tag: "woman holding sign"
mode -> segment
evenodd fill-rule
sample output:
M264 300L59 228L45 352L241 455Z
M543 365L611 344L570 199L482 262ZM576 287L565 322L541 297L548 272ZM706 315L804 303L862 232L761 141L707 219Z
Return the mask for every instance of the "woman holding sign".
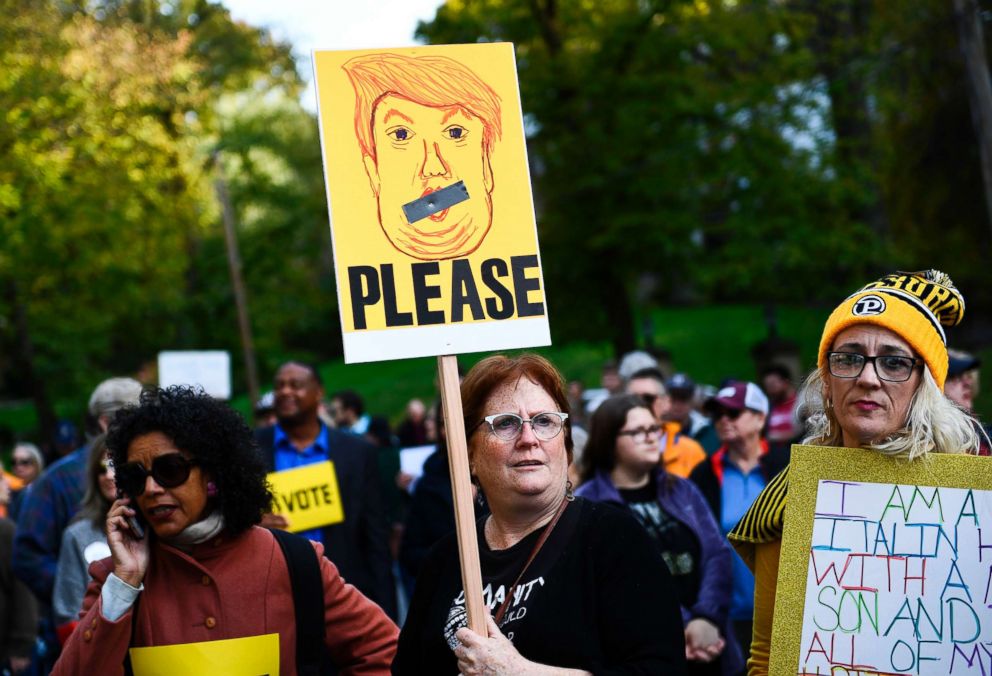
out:
M943 395L948 359L944 327L958 325L963 315L965 301L948 276L935 270L916 273L894 273L866 286L844 300L827 319L820 344L817 369L809 376L800 393L799 415L807 424L806 445L858 447L912 460L926 457L930 453L974 453L979 445L972 419ZM755 607L752 655L747 667L750 675L767 673L789 468L772 480L728 537L755 573Z
M119 492L106 521L111 557L90 565L91 582L83 603L83 615L55 667L54 674L122 674L127 660L136 674L313 673L305 669L322 667L327 655L342 673L363 674L386 673L395 650L396 628L380 609L343 581L319 545L281 532L278 536L257 526L271 499L265 483L265 471L249 430L239 415L223 403L188 387L144 392L138 406L119 410L108 431L107 442Z
M590 500L608 502L630 511L646 530L672 574L681 608L690 674L739 674L745 663L727 619L732 589L731 559L733 555L703 496L692 482L669 473L661 465L661 425L644 399L635 395L616 395L605 400L592 415L588 442L583 453L583 483L576 494Z
M513 358L498 356L483 360L470 371L461 386L470 468L492 511L477 524L484 599L492 613L485 636L468 629L455 534L439 542L427 559L417 583L393 668L393 674L641 673L685 674L685 653L677 599L667 569L642 527L629 515L610 506L573 498L566 476L573 448L562 376L542 357L526 355Z

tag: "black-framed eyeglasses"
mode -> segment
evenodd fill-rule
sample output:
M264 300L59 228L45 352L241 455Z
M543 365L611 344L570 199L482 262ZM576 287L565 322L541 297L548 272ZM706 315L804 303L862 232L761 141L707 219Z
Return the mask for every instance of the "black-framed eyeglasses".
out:
M828 369L833 376L841 378L856 378L861 375L866 363L872 362L876 373L879 379L891 382L905 382L910 378L914 370L923 360L901 355L884 355L868 356L863 354L850 352L827 352Z
M524 423L530 423L534 434L538 438L546 441L554 438L562 431L565 421L569 418L568 414L560 412L544 412L533 415L531 419L524 419L513 413L500 413L487 416L476 425L476 429L484 423L488 423L490 429L495 436L503 440L515 440L521 435Z
M164 488L174 488L181 485L187 481L193 467L198 463L194 460L189 459L179 453L171 453L154 458L150 472L139 462L129 462L116 469L115 478L118 487L130 497L134 498L143 494L148 476L152 476L158 485Z
M14 457L16 458L12 458L12 466L25 466L32 465L36 464L36 461L30 458L18 458Z
M617 432L617 436L630 436L636 441L639 436L642 440L646 440L651 436L656 436L661 433L661 425L652 425L645 427L640 427L628 430L621 430Z

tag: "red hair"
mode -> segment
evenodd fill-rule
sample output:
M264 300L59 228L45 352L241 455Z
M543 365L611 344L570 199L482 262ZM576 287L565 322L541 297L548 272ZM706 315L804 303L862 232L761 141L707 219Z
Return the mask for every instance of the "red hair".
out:
M569 413L569 406L563 377L555 367L545 358L535 354L526 353L515 357L497 355L486 358L475 365L465 377L461 385L461 394L466 433L468 437L483 419L483 413L490 397L497 388L507 383L514 382L523 377L543 388L554 401L560 412ZM566 450L571 463L574 444L572 439L570 422L566 419L563 431Z
M489 155L496 139L501 137L501 113L500 100L496 92L467 67L447 57L439 56L412 57L397 54L381 53L352 58L342 66L351 81L356 97L354 126L356 135L363 153L373 159L377 158L373 134L373 119L376 106L387 95L398 96L417 104L437 108L459 108L482 122L484 126L483 149Z

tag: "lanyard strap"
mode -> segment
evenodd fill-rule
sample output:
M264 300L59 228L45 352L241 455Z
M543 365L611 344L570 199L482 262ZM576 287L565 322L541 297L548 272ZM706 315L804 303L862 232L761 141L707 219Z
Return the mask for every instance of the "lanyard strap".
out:
M539 552L551 533L564 511L568 504L571 500L566 496L562 501L552 519L537 541L522 569L513 584L510 588L504 600L497 610L494 618L495 624L499 625L505 614L516 589L525 573Z

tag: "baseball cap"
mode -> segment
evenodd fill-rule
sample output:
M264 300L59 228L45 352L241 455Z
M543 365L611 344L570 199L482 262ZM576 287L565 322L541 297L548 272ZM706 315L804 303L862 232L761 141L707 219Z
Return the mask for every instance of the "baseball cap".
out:
M716 395L706 401L704 408L708 410L719 407L732 410L750 409L767 415L769 408L769 402L767 397L756 384L749 382L735 382L719 390Z
M67 445L75 442L77 433L76 427L72 421L65 419L60 419L57 424L54 437L54 443L61 445Z
M118 378L110 378L100 383L93 392L89 401L88 409L90 414L95 417L103 415L109 416L119 409L129 405L137 405L142 391L142 385L137 381L131 378Z
M696 384L686 373L675 373L665 384L666 388L672 396L681 399L690 398L695 394Z
M979 367L981 363L979 359L967 353L948 350L948 364L947 377L952 378Z
M638 350L625 354L621 360L618 367L618 373L624 381L628 381L636 373L643 370L651 368L658 368L658 363L656 359L646 352Z

